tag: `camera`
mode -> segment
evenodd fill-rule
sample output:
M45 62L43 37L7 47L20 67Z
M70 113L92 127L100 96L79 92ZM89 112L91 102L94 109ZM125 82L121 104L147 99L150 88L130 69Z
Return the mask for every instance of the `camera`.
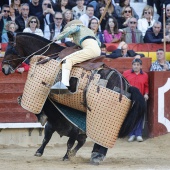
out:
M48 3L47 8L51 8L51 4L49 4Z

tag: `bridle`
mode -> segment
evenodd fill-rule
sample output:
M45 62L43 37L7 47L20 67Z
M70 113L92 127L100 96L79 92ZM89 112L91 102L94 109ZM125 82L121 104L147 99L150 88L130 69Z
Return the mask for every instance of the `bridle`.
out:
M46 50L39 55L42 55L48 51L52 43L53 44L55 41L50 42L50 43L38 50L29 55L30 56L24 57L23 57L20 55L15 47L16 47L16 36L14 36L14 42L9 42L10 46L11 44L11 49L13 53L14 54L18 57L16 59L6 60L1 63L4 64L8 64L10 68L12 71L13 72L21 66L21 64L37 53L42 50L44 49ZM13 68L10 63L12 61L19 60L23 59L24 58L24 60L17 66L15 67L17 68ZM56 54L57 55L60 53L58 52L50 55L47 56L51 56ZM48 47L47 48L47 49L44 48Z

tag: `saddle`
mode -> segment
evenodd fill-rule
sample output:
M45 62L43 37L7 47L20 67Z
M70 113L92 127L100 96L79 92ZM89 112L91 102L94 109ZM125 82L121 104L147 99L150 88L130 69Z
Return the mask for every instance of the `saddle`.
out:
M103 59L106 57L104 56L100 56L83 62L81 63L79 63L73 66L76 67L80 67L88 71L96 69L100 67L104 64L103 61ZM81 48L80 48L76 46L77 47L73 46L75 47L67 47L59 53L59 59L62 59L67 56L77 51L81 50Z

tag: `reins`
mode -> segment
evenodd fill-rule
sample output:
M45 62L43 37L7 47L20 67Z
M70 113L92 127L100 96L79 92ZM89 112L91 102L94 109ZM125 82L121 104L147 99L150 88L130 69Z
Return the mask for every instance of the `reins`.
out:
M30 56L25 57L21 57L14 47L16 46L16 38L15 36L14 42L9 42L15 44L11 46L15 49L15 53L17 54L18 58L4 61L3 63L8 63L10 66L9 62L17 60L22 60L20 59L26 58L15 68L9 67L13 70L11 71L14 71L20 67L23 62L24 62L34 55L47 47L47 49L39 55L42 55L48 51L51 45L52 44L56 42L54 41L50 42L50 43L38 50L29 55ZM46 55L49 57L55 55L58 55L54 57L55 59L57 57L60 52L56 52L58 53L52 53L54 54ZM46 63L44 62L40 63L38 64L41 64ZM50 60L49 58L47 61L46 59L46 62Z

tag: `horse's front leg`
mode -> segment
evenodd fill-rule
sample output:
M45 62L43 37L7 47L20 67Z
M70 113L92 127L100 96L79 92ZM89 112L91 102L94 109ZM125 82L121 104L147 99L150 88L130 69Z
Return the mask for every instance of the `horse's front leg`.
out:
M69 152L69 157L74 157L79 149L85 144L87 136L85 135L87 134L82 134L78 135L77 142L78 140L78 142L74 149Z
M44 150L46 146L50 140L52 136L55 131L55 128L54 130L52 126L48 121L45 126L44 134L44 138L41 146L36 152L34 156L36 156L41 157L43 154Z
M76 140L76 138L74 137L70 137L67 143L67 151L64 157L63 156L63 161L68 160L69 160L69 154Z

